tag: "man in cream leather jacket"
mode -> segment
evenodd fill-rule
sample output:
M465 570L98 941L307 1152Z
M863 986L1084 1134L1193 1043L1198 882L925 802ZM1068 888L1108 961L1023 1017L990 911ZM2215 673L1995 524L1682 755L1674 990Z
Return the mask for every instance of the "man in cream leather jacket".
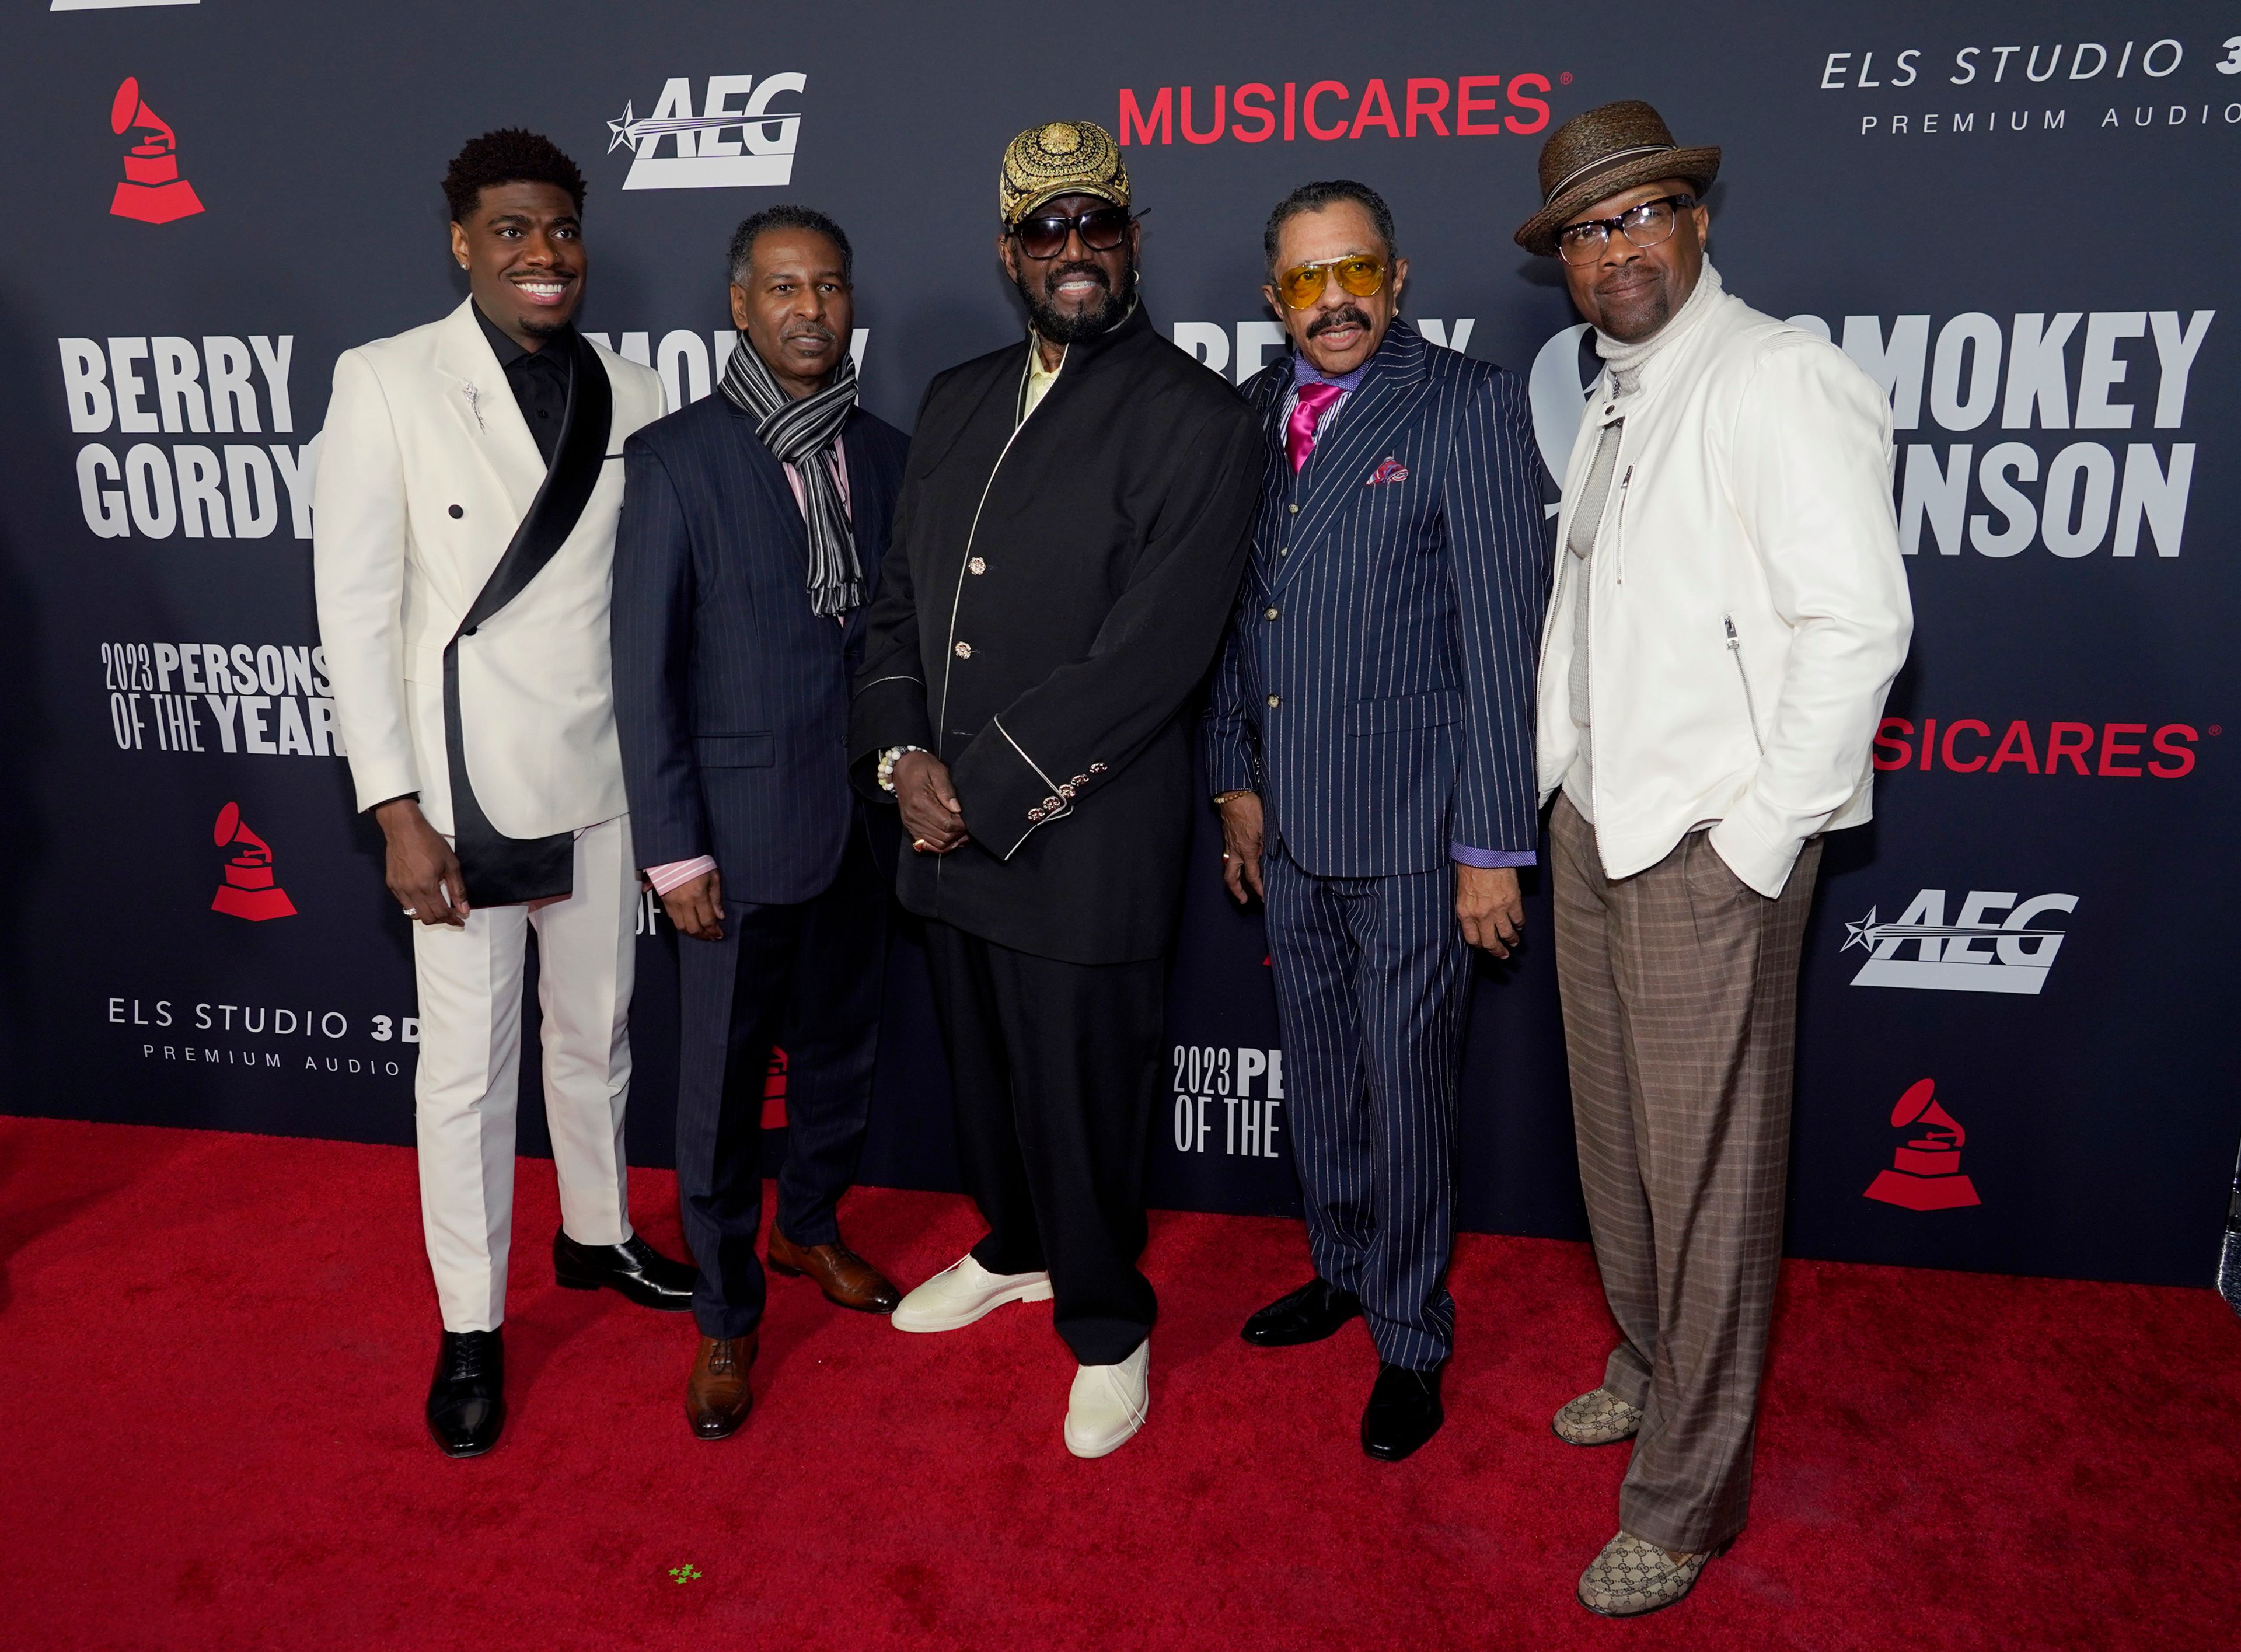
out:
M580 173L547 139L507 130L468 143L445 179L452 249L472 296L444 319L345 352L338 362L315 496L315 579L321 630L359 807L375 814L387 839L386 882L413 928L420 1028L414 1092L424 1225L444 1329L425 1415L439 1446L456 1457L488 1450L504 1423L502 1348L527 932L538 931L545 1099L564 1216L552 1246L559 1282L583 1289L605 1285L648 1307L685 1311L694 1274L634 1236L628 1216L623 1143L637 886L612 702L609 643L611 572L627 436L663 411L655 375L591 344L572 327L584 284Z
M1549 826L1556 944L1583 1186L1600 1271L1620 1336L1600 1384L1556 1413L1558 1436L1583 1447L1636 1439L1620 1501L1620 1531L1580 1579L1581 1602L1604 1615L1631 1616L1678 1601L1745 1523L1759 1377L1781 1249L1799 952L1824 833L1870 818L1871 736L1906 650L1912 619L1892 506L1890 411L1877 386L1838 349L1729 296L1702 251L1717 149L1682 149L1647 104L1590 110L1553 133L1541 159L1544 205L1516 234L1528 251L1556 256L1603 361L1564 480L1556 575L1540 670L1537 768Z

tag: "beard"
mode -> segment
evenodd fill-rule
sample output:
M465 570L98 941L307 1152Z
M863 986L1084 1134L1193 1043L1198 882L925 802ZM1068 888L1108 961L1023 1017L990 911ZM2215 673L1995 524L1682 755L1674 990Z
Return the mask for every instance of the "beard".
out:
M1600 304L1601 318L1597 324L1604 332L1624 344L1640 343L1656 335L1669 323L1680 306L1675 302L1671 283L1661 279L1640 290Z
M1126 268L1120 291L1116 292L1101 266L1093 262L1080 261L1057 266L1033 281L1024 271L1015 283L1038 335L1052 343L1068 344L1089 341L1114 329L1127 315L1136 286L1137 271L1133 261ZM1077 273L1087 275L1106 290L1103 304L1074 315L1059 311L1051 302L1048 292L1060 281Z

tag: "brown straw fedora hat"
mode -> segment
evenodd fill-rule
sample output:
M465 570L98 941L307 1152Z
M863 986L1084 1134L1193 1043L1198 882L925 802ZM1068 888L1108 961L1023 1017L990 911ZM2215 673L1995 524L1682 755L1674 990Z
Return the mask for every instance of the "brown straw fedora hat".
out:
M1573 117L1549 137L1541 153L1538 171L1544 204L1515 231L1515 242L1536 256L1554 255L1557 231L1584 208L1619 192L1669 177L1690 181L1701 197L1717 176L1722 154L1718 147L1679 147L1656 110L1645 102L1629 100L1605 104Z

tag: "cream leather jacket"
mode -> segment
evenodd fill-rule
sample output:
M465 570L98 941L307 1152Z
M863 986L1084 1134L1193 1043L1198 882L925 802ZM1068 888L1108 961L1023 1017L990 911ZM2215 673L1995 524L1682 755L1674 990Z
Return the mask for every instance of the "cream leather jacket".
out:
M1769 898L1779 894L1807 838L1865 821L1871 816L1870 739L1909 643L1913 619L1891 498L1893 447L1889 406L1876 384L1836 346L1721 294L1700 325L1642 364L1639 390L1615 409L1607 373L1597 382L1568 466L1557 542L1562 545L1604 423L1623 416L1625 427L1592 558L1589 655L1593 819L1606 874L1622 878L1660 862L1691 828L1712 821L1711 846L1742 881ZM1560 786L1578 750L1569 693L1580 558L1560 553L1540 668L1537 766L1543 804Z

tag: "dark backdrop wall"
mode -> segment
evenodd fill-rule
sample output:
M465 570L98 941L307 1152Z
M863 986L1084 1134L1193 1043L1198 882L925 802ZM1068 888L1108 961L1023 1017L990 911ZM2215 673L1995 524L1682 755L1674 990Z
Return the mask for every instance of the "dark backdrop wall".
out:
M2163 1282L2208 1279L2239 1123L2230 1049L2235 654L2236 217L2222 205L2241 144L2241 35L2195 3L1408 5L1297 13L1145 0L1052 27L1034 10L842 0L805 15L718 4L305 7L258 0L14 8L0 62L9 233L0 251L1 606L9 753L0 770L2 1070L9 1111L409 1142L415 1004L407 940L335 748L311 592L309 490L335 356L458 303L437 180L465 136L512 123L549 132L585 167L592 279L583 324L662 371L673 403L706 394L726 339L721 249L739 217L782 198L833 212L854 237L866 400L905 427L933 371L1020 334L993 253L997 158L1021 126L1059 115L1095 117L1120 134L1146 219L1146 304L1179 344L1234 379L1271 355L1278 332L1258 301L1260 224L1275 198L1305 179L1351 175L1387 193L1413 264L1408 310L1434 339L1530 375L1542 447L1562 464L1588 359L1553 267L1514 248L1545 130L1595 102L1648 96L1686 141L1723 144L1713 251L1734 291L1834 338L1892 390L1917 641L1883 726L1876 822L1834 841L1807 949L1789 1239L1803 1254ZM1202 834L1172 996L1173 1080L1152 1147L1161 1201L1231 1211L1296 1209L1279 1043L1259 919L1228 909ZM1476 1229L1582 1234L1544 893L1522 960L1480 970L1464 1099L1462 1213ZM937 1187L953 1178L946 1087L918 951L897 951L867 1180ZM675 937L648 910L641 949L632 1152L658 1164L670 1153Z

